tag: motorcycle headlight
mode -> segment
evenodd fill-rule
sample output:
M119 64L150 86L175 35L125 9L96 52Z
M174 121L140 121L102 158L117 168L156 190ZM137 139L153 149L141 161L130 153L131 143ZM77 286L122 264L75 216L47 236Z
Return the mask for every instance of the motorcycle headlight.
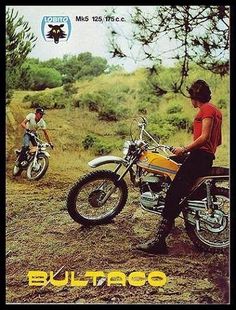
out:
M126 155L128 154L129 148L131 144L131 142L129 141L125 141L124 145L123 146L123 154Z

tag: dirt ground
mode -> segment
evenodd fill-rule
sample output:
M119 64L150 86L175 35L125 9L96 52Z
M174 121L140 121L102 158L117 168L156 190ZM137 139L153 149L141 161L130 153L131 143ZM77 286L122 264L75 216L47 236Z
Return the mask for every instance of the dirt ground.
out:
M6 183L6 303L62 303L95 304L229 304L229 277L228 254L214 254L198 252L187 236L182 219L177 219L175 227L167 240L169 247L169 255L146 255L132 251L132 246L153 236L158 219L154 214L142 211L138 205L138 193L132 190L128 199L128 203L120 214L110 224L85 228L72 220L66 210L66 199L69 189L72 185L74 180L64 178L49 169L42 180L34 182L27 181L25 175L14 179L11 175L11 169L10 164L7 168ZM77 277L82 278L87 270L106 272L117 270L127 275L135 271L144 271L147 275L152 271L163 271L167 277L167 283L160 287L151 286L148 282L143 286L137 287L129 284L125 286L107 285L106 279L102 278L98 281L99 285L95 286L90 283L85 287L73 287L68 284L58 287L48 283L45 287L29 286L27 275L30 270L51 271L57 274L54 279L64 279L66 271L74 271Z

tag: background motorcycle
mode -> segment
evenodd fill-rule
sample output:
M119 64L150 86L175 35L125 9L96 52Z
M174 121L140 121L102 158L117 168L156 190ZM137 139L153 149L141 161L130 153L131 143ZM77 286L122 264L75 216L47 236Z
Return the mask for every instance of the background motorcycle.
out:
M123 151L124 157L110 156L101 156L89 162L89 166L93 168L112 163L116 164L114 171L108 170L97 170L86 175L81 178L73 185L68 194L67 201L67 207L69 215L77 222L83 225L92 225L108 223L122 210L126 203L128 195L128 187L124 177L129 173L131 182L140 189L140 205L144 210L161 215L164 205L166 192L174 178L181 164L176 156L170 155L172 147L167 145L163 145L156 141L145 129L147 122L143 116L138 123L139 133L139 138L134 140L131 133L131 141L125 141ZM228 186L229 176L229 169L222 167L213 167L207 176L197 178L190 191L190 194L181 200L182 210L180 216L184 221L186 230L188 235L194 244L201 250L212 252L221 252L229 247L229 229L230 225L229 212L229 190ZM142 136L145 135L153 144L147 143ZM164 151L165 155L159 153Z
M19 161L19 157L21 150L16 150L15 152L17 156L14 167L13 168L13 176L18 176L23 172L21 171L26 170L27 179L30 180L38 180L42 178L45 174L48 168L49 164L49 159L50 155L46 150L46 148L50 146L49 144L44 142L37 137L34 133L30 132L27 132L35 139L36 145L37 146L31 146L27 152L26 153L26 160L22 161L19 165L18 163Z

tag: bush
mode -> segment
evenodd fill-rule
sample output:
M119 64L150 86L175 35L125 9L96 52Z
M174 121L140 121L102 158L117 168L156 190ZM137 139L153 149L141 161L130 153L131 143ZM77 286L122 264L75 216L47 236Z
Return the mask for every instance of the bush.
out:
M217 105L221 110L223 108L227 108L227 103L225 99L219 99L217 103Z
M67 95L72 96L72 95L77 93L78 89L73 83L67 83L63 85L63 90Z
M60 72L52 68L43 67L35 65L30 67L30 70L33 82L31 88L33 90L43 90L47 88L52 88L57 87L62 85L62 78Z
M95 144L94 151L95 149L95 155L105 155L109 154L112 150L112 149L111 145L108 144L104 142L100 141L99 142Z
M103 106L101 110L98 114L98 118L99 120L110 121L118 121L127 115L128 115L128 110L127 108L119 107L112 105L106 105L108 106Z
M153 124L153 123L148 126L148 132L150 132L153 137L158 141L159 139L164 142L167 141L170 136L175 132L175 128L170 124L167 123L163 121L163 122L157 124Z
M188 129L191 125L192 123L189 118L180 114L174 114L167 116L166 120L172 125L175 127L177 127L179 129Z
M51 109L55 108L60 109L70 104L70 98L64 96L64 94L62 90L56 90L56 91L48 93L37 93L34 95L26 95L23 100L24 101L31 101L31 103L30 107L33 108L40 106L46 109Z
M97 140L97 138L95 136L88 134L82 142L82 144L85 150L91 148Z
M23 102L27 102L31 101L31 98L32 96L28 94L29 95L24 96L23 100L21 101Z
M79 97L79 101L81 105L82 106L86 107L90 110L88 111L93 111L98 112L101 107L103 104L104 98L103 98L101 93L88 93L84 94Z
M121 137L122 138L124 138L129 135L129 128L124 124L120 124L120 126L115 132L115 134Z
M183 108L180 104L175 104L170 106L169 106L166 112L168 113L166 114L172 114L182 112Z

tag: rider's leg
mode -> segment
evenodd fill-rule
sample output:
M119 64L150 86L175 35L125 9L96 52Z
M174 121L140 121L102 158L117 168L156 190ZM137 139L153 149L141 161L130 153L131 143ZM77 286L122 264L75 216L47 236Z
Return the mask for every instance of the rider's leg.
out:
M193 152L185 161L177 173L175 178L172 183L166 195L165 206L163 210L162 217L163 217L159 227L158 226L157 232L155 238L148 242L137 246L136 249L146 252L154 254L164 254L168 253L166 242L166 238L169 234L174 224L175 219L179 214L181 212L181 208L179 206L181 199L187 195L195 179L200 176L207 174L212 165L213 159L214 157L210 154L206 154L206 152Z
M30 137L26 132L23 137L23 145L21 151L21 153L19 154L18 163L17 162L18 166L22 161L26 160L26 153L29 148L30 142Z

